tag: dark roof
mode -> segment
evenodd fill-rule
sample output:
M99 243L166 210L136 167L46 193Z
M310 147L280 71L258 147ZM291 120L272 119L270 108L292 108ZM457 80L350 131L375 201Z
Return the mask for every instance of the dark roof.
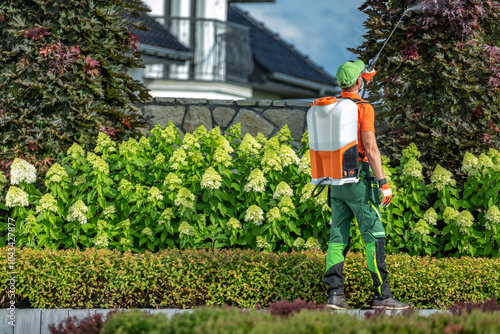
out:
M337 86L336 80L324 70L309 60L309 58L295 50L293 46L288 44L284 41L276 34L267 29L263 24L259 23L252 18L245 12L240 9L235 5L231 5L228 9L228 21L249 27L250 28L251 46L255 62L262 68L271 73L275 72L331 86Z
M145 31L134 28L129 29L138 36L141 44L145 44L149 45L168 49L181 52L191 52L193 51L183 45L167 30L159 23L154 19L144 12L140 12L139 17L135 19L125 14L124 15L129 22L132 23L137 21L141 21L151 30Z

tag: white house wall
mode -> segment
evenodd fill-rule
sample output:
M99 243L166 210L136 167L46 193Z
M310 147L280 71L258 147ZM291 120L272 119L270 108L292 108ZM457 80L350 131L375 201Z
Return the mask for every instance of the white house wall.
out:
M224 49L220 50L220 45L216 45L216 32L213 24L206 24L202 21L199 21L196 26L196 47L194 51L195 73L195 80L213 80L225 77L225 68L214 69L216 64L216 54L219 54L219 61L224 63ZM210 19L227 22L227 0L196 0L196 17L203 19ZM171 17L184 17L189 18L191 13L192 0L173 0L171 3ZM173 26L171 31L183 45L190 46L190 31L191 27L188 21L179 21L179 24ZM174 79L183 80L187 80L189 71L189 62L184 65L170 65L169 71ZM151 14L164 16L164 0L146 0L144 1L152 10ZM218 33L223 33L223 31L218 31Z

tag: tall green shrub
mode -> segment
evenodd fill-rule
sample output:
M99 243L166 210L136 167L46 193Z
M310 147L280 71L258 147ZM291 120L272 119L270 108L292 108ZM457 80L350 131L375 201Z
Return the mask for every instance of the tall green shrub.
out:
M477 0L473 1L425 0L393 0L388 1L367 1L360 7L368 16L365 25L367 30L366 39L358 49L351 50L365 60L373 59L383 45L380 41L387 38L406 8L418 9L405 16L383 51L376 66L378 73L367 88L376 101L377 108L381 113L378 120L387 126L387 131L380 136L380 142L393 156L400 157L402 148L412 142L423 152L422 163L434 168L438 163L447 168L452 168L456 171L466 150L478 155L491 147L496 148L500 145L500 101L498 91L500 87L500 53L498 37L500 33L500 5L498 1ZM416 3L421 6L412 7Z
M95 141L99 130L121 139L136 134L135 128L145 120L132 110L130 104L144 101L150 97L144 86L127 75L127 68L141 67L140 55L136 52L137 48L135 35L129 31L130 25L122 14L126 13L135 18L139 11L148 10L139 0L71 0L65 1L8 0L0 2L0 163L7 164L16 157L21 156L33 162L52 157L65 150L76 141L85 147ZM135 28L146 29L139 24L133 24Z

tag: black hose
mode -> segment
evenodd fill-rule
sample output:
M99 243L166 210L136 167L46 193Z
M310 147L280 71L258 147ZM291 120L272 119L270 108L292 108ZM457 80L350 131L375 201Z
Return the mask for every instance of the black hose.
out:
M313 198L319 196L323 190L324 190L327 185L326 184L321 188L317 194L314 194L317 188L323 183L329 179L328 177L324 177L317 183L315 187L312 191L311 194L311 198Z

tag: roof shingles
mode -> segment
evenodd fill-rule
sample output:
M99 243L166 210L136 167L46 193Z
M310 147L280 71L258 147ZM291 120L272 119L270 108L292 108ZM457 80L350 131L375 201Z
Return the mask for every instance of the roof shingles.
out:
M276 72L311 81L327 85L337 86L335 79L312 62L305 56L301 54L290 45L281 40L278 35L274 34L263 25L252 19L249 15L232 4L228 9L228 21L249 27L250 29L251 43L254 59L265 69L270 72Z

